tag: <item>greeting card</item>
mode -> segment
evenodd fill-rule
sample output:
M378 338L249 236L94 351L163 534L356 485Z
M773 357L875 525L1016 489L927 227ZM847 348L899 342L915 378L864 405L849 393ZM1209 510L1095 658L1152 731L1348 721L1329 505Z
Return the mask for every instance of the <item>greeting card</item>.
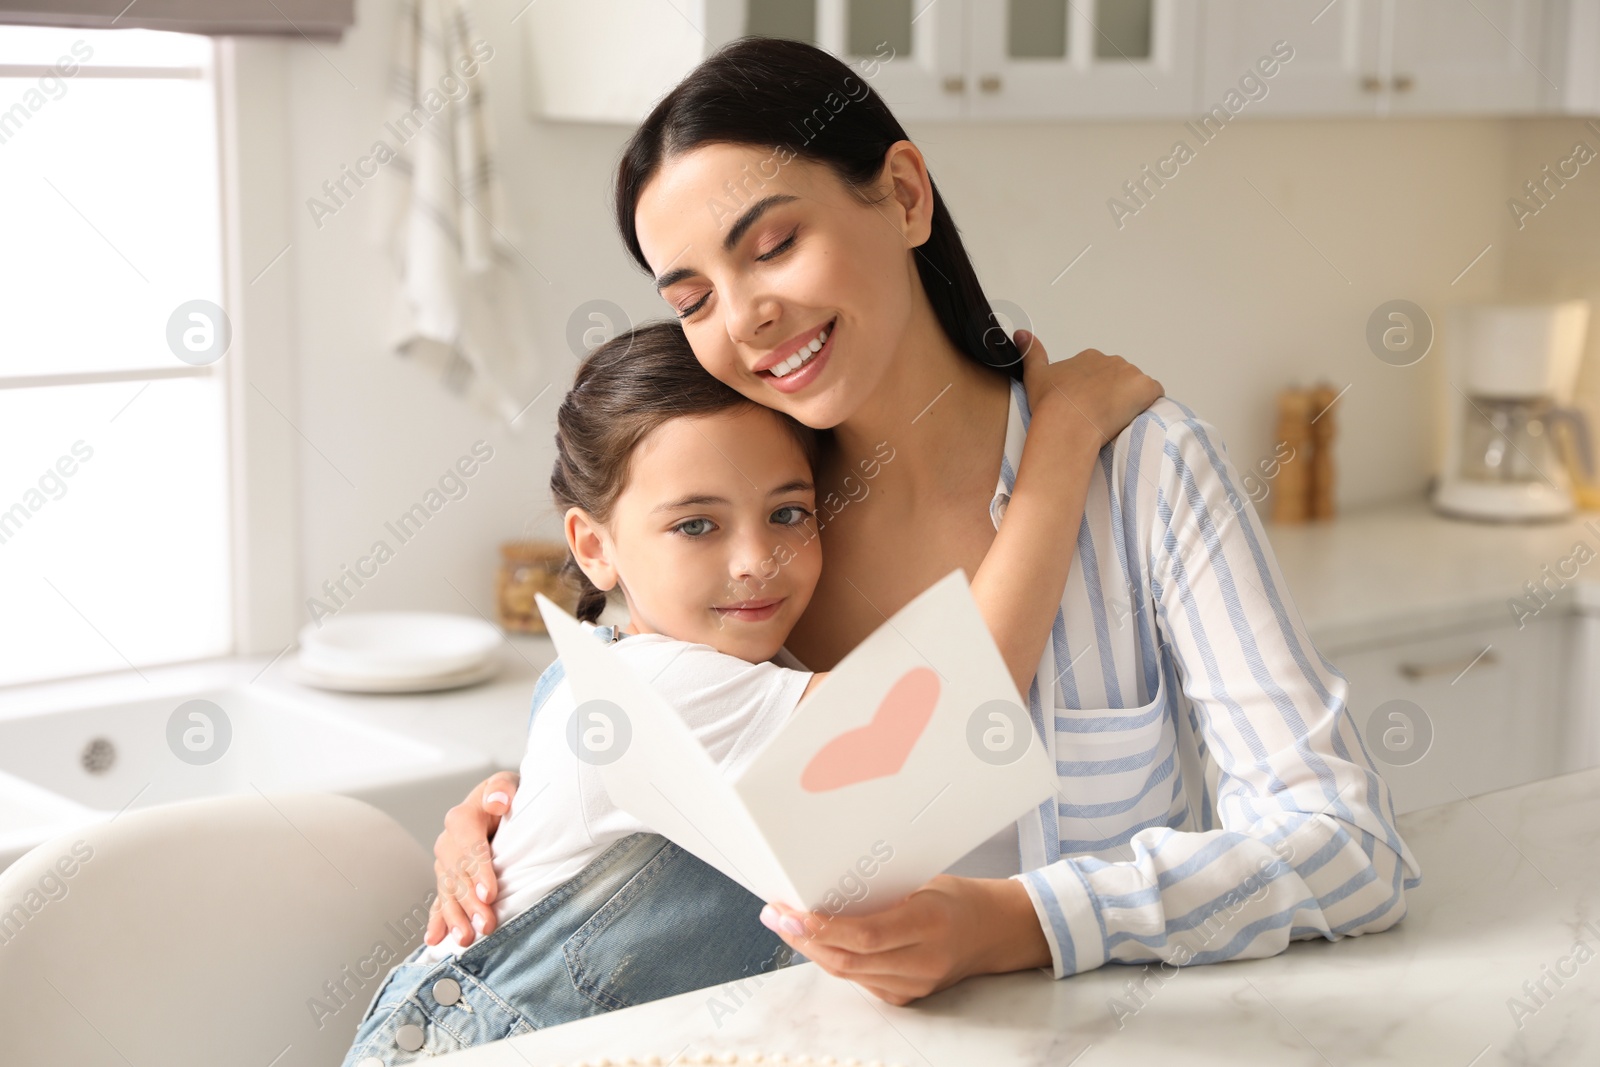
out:
M798 707L734 780L724 776L676 711L586 626L541 595L537 601L577 700L575 735L618 806L768 901L844 914L872 912L896 902L1053 793L1054 775L1040 738L961 572L958 568L920 594L859 644Z

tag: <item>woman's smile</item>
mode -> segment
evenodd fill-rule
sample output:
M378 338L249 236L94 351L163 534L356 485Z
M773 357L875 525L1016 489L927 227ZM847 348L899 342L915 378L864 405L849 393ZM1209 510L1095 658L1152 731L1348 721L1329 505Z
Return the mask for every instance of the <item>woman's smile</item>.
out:
M766 359L756 372L776 389L786 393L794 393L804 388L819 377L830 355L838 319L834 319L782 359L776 360Z

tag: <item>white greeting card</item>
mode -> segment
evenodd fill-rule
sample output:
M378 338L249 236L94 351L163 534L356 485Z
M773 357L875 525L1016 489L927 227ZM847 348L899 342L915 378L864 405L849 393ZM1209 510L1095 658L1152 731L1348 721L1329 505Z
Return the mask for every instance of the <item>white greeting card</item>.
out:
M959 568L917 596L846 656L734 779L725 778L679 715L590 630L541 594L537 603L562 660L604 782L616 805L767 900L843 914L873 912L896 902L1053 793L1055 777L1042 743Z

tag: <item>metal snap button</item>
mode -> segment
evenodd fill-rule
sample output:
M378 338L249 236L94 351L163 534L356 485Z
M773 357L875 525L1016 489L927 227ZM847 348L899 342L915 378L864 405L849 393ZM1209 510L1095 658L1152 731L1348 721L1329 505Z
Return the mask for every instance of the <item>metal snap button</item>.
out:
M424 1042L423 1030L415 1024L406 1024L397 1029L395 1039L397 1047L406 1052L414 1052L420 1049Z
M452 978L447 977L437 980L432 987L432 994L437 1003L446 1007L456 1004L461 998L461 988L458 982Z

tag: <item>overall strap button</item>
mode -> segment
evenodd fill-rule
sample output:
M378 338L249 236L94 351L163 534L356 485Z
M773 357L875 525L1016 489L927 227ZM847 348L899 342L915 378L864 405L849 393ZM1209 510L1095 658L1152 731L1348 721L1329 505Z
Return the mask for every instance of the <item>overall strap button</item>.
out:
M397 1029L395 1039L397 1047L406 1052L414 1052L420 1049L424 1043L424 1034L422 1028L414 1024L406 1024Z

